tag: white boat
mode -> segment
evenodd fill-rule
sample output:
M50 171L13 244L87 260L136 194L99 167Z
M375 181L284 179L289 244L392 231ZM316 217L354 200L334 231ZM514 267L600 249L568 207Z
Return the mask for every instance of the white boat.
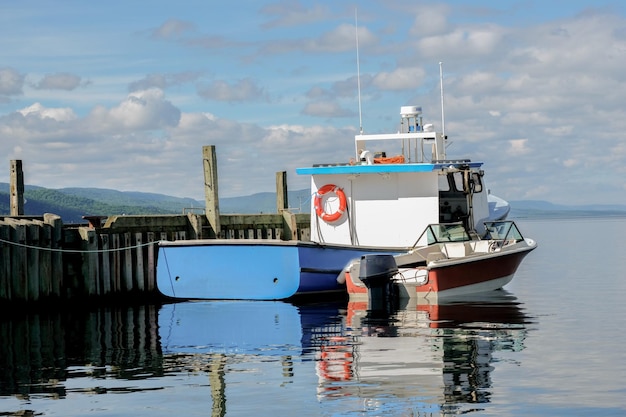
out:
M446 137L443 133L434 131L432 124L423 124L421 107L405 105L400 112L400 126L397 133L387 134L355 135L355 154L342 162L319 164L297 169L297 174L310 176L311 200L310 241L232 240L219 239L160 243L157 266L157 287L166 296L177 298L232 299L282 299L297 295L347 291L341 279L346 269L353 260L365 255L383 254L394 255L415 253L415 248L428 246L427 236L421 233L431 224L462 224L473 241L479 241L487 232L484 222L503 217L501 212L490 211L490 200L481 163L463 159L448 159L446 155Z
M424 233L428 236L429 244L398 255L364 255L347 268L345 274L347 289L351 300L367 299L373 307L385 309L388 303L398 299L414 299L418 302L436 302L443 298L458 297L476 293L497 290L509 283L522 260L529 252L536 248L536 242L523 237L514 222L510 221L485 222L487 233L480 239L472 239L462 224L452 225L430 225Z

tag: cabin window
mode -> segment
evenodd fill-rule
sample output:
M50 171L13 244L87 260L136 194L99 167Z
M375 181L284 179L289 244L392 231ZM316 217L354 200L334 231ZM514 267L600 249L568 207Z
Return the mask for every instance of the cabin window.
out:
M453 179L455 190L459 192L463 192L464 191L463 182L463 173L461 172L455 172L453 175Z
M481 176L480 174L475 172L474 174L473 172L471 177L473 182L473 192L478 193L482 192L483 188L482 183Z
M450 191L450 186L448 180L447 175L439 175L438 178L438 186L439 191L443 191L445 192Z

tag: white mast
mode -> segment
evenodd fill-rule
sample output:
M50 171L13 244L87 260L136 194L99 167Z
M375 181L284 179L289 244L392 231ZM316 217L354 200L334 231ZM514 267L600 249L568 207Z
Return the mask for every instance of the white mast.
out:
M359 52L358 31L358 27L357 10L355 7L355 23L356 45L357 71L358 96L359 120L359 128L360 134L363 134L362 116L361 103L361 96L360 75Z
M445 151L446 143L445 128L444 105L444 100L443 79L442 62L439 62L440 72L440 80L441 102L441 117L442 125L443 147L443 151L442 151L444 159L445 159Z

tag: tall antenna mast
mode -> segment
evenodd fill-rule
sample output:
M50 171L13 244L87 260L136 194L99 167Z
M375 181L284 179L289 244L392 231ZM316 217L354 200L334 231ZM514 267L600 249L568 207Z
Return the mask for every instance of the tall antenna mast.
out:
M442 133L444 144L444 150L445 148L446 137L445 134L445 127L444 106L444 98L443 81L443 77L442 62L439 62L440 72L440 80L441 102L441 111L442 129Z
M358 30L358 25L357 10L355 7L355 24L356 46L357 70L357 74L358 96L359 120L359 130L360 134L363 134L362 116L361 101L361 96L360 73L359 53Z

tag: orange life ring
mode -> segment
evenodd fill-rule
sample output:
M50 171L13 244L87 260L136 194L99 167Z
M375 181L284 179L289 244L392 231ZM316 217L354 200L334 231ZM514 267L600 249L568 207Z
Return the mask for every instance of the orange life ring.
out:
M347 208L347 200L345 194L342 189L332 184L327 184L318 189L314 201L314 205L317 216L329 223L339 220ZM329 192L336 194L339 199L339 206L338 210L332 213L326 213L322 206L322 197Z

